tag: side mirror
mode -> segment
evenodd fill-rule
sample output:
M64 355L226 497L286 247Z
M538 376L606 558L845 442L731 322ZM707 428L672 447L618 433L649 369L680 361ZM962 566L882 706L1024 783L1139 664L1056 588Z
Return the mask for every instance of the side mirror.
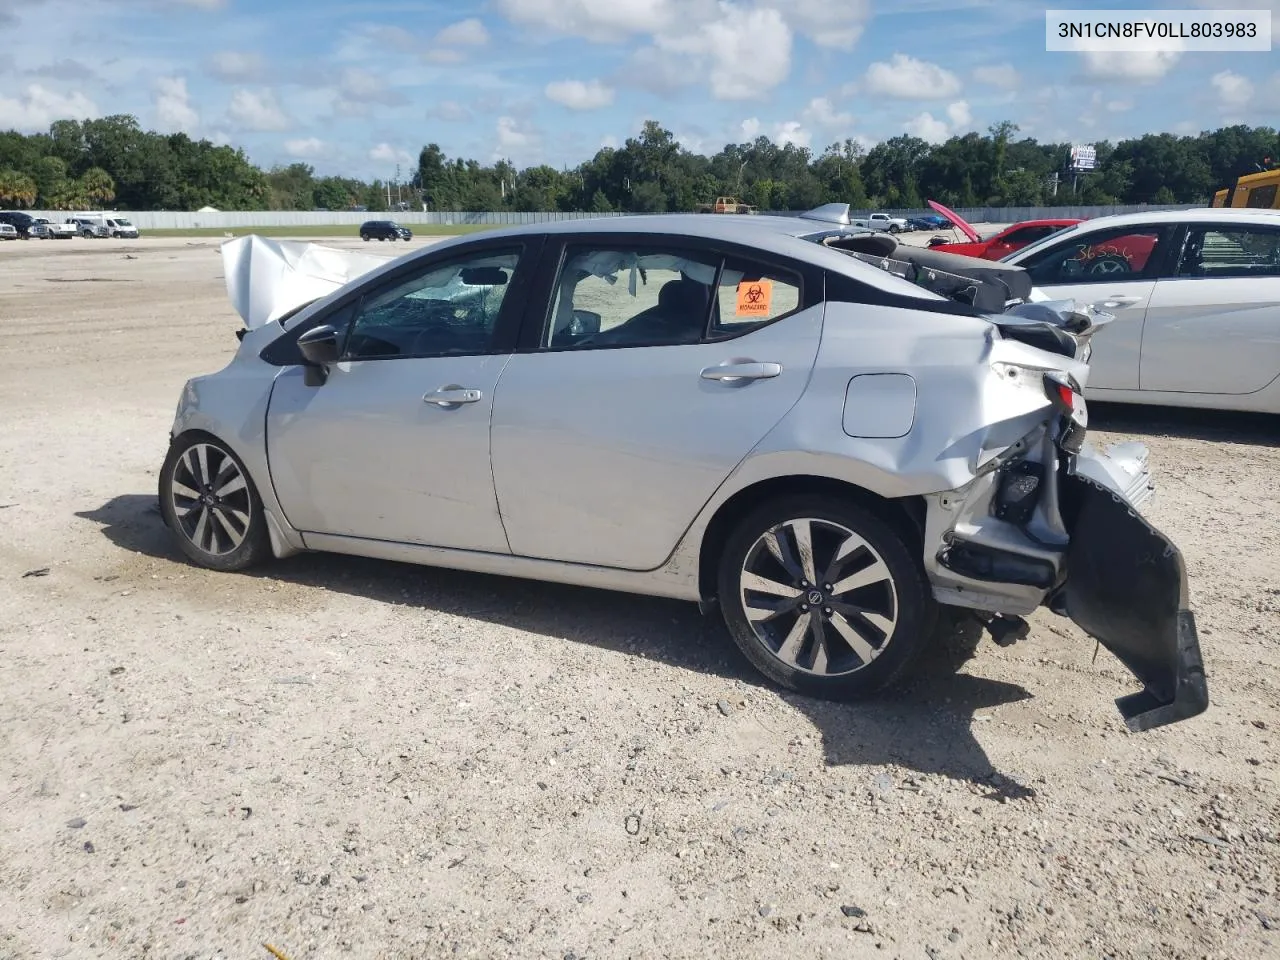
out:
M339 357L338 332L333 326L326 324L312 329L299 336L297 344L306 366L305 381L308 386L320 386L327 380L329 366L338 362Z

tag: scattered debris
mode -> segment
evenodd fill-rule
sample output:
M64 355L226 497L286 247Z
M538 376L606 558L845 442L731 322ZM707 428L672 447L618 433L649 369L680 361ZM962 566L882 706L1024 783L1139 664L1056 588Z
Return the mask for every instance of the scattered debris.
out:
M51 571L48 567L26 571L22 576L22 578L35 577L43 577L49 575Z
M1224 848L1228 848L1230 844L1219 838L1207 835L1192 835L1190 839L1209 845Z
M110 669L109 672L109 676L118 676L126 672L126 668L122 666L118 666Z
M137 804L121 803L118 808L123 812L129 812L137 809Z
M840 909L842 914L848 918L862 919L867 917L866 910L854 905L843 905Z
M725 716L730 716L732 712L732 708L728 701L722 699L717 702L717 707L720 713Z
M641 819L639 815L633 814L625 817L624 826L628 835L635 836L640 833Z
M87 825L87 821L83 818L78 817L68 821L66 825L69 829L82 829Z
M83 845L83 849L84 849L86 853L93 854L95 851L95 847L93 843L87 840Z
M1161 773L1156 775L1158 778L1189 789L1194 789L1195 784L1185 779L1174 775Z
M277 948L268 943L264 943L263 947L274 956L278 960L290 960L287 956Z

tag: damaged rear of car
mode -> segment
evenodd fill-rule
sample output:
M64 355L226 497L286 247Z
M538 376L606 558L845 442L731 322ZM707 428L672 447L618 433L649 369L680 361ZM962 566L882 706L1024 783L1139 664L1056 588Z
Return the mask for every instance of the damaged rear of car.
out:
M1142 685L1142 690L1116 701L1130 730L1147 730L1195 716L1208 709L1207 683L1190 602L1185 564L1177 547L1142 515L1141 508L1153 493L1144 445L1125 442L1101 452L1087 440L1088 416L1084 395L1093 334L1114 317L1072 300L1028 303L1031 281L1020 269L897 244L888 237L828 237L822 242L981 311L991 328L988 349L973 381L954 384L951 409L972 422L942 455L963 454L970 477L953 489L925 495L924 560L935 598L945 605L971 609L987 622L997 643L1011 643L1028 630L1022 618L1042 606L1073 621L1114 654Z

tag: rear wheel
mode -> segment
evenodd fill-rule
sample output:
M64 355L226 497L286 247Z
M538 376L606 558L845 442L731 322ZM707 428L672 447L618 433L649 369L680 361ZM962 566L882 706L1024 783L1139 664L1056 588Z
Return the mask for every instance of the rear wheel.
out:
M757 669L779 685L809 695L832 699L851 699L870 694L898 679L913 665L934 631L938 612L921 565L895 529L861 507L829 495L798 495L763 505L743 520L726 543L719 568L719 599L726 625L736 644Z
M365 242L369 242L371 238L368 234L362 233L360 238Z
M162 516L176 537L180 548L187 557L200 566L225 571L244 569L265 559L270 553L270 543L261 501L245 466L231 450L211 435L194 432L174 438L162 467L159 492Z

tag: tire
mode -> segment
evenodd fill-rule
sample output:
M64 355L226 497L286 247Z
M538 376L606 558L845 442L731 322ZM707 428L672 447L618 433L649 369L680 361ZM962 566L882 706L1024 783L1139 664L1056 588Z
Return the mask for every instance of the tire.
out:
M897 234L902 230L895 224L891 224L888 231L892 234Z
M231 571L246 569L272 556L262 501L241 459L224 444L210 434L192 430L173 439L162 467L159 484L161 514L183 553L195 564L212 570ZM222 493L215 505L184 494L183 489L209 496ZM215 482L201 484L202 477Z
M371 238L370 237L369 235L365 234L361 234L361 239L365 242L369 242Z
M812 494L786 497L764 504L743 519L727 540L718 567L718 595L724 621L737 647L763 675L784 688L823 699L848 700L869 696L906 675L935 634L938 611L921 564L901 533L860 506L830 495ZM803 589L798 582L808 582L796 545L797 531L807 527L816 578L830 574L836 581L811 582ZM743 587L744 577L752 574L785 586L778 593L795 591L794 600ZM790 578L787 566L777 560L765 538L772 533L796 576ZM747 594L754 609L771 608L776 612L753 622L747 611ZM818 617L823 637L821 656L812 624ZM838 566L832 562L840 545L849 551Z

